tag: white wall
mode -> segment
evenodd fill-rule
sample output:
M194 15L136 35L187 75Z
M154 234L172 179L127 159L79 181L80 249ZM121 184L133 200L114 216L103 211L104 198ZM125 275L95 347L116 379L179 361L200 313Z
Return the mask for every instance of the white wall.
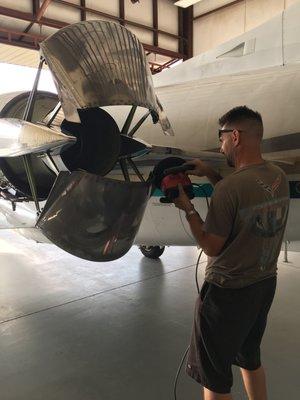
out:
M285 8L299 0L245 0L199 18L194 21L194 56L211 49L218 45L239 35L263 23L277 14L283 11ZM194 9L194 18L202 12L203 6Z

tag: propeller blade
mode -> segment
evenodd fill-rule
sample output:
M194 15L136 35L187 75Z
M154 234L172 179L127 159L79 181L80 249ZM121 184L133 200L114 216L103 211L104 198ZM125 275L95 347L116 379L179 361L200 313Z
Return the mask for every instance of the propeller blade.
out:
M41 125L34 124L17 118L0 118L0 157L14 157L37 153L43 153L49 150L57 149L76 142L76 138L53 130Z

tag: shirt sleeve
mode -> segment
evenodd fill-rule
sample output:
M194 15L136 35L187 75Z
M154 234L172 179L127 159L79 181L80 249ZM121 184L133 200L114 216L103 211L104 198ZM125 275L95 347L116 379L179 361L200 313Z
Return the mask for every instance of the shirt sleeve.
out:
M216 185L212 196L208 212L202 229L206 232L228 238L232 230L234 223L237 205L236 205L232 194L229 193L228 186L222 181Z

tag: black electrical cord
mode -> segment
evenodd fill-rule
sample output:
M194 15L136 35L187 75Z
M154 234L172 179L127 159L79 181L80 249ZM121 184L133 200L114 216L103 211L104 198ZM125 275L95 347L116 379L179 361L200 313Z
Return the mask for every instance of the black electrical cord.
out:
M184 362L186 358L187 354L189 350L189 346L188 346L182 358L175 377L173 389L174 396L174 400L177 400L177 385L180 373ZM200 294L200 290L198 280L198 270L201 257L203 253L203 250L200 251L202 252L200 252L197 260L195 274L195 278L198 295Z
M181 370L189 350L189 346L188 346L182 358L175 377L173 388L174 400L177 400L177 386ZM202 249L198 257L196 265L195 274L195 279L198 296L200 293L200 289L198 279L198 271L201 257L203 253ZM205 190L200 184L194 184L197 186L202 190L205 196L207 206L207 210L209 208L209 204L207 192ZM180 217L181 219L181 215L179 213Z
M203 193L205 197L206 201L207 209L209 208L209 204L208 195L204 187L204 185L195 183L193 183L193 186L197 186Z
M177 400L177 384L181 370L182 367L188 352L190 346L188 346L182 358L181 362L177 371L176 376L174 382L174 399Z
M201 257L203 253L203 251L202 249L198 257L198 259L196 264L195 275L195 279L198 296L200 293L200 289L198 279L198 274L199 264Z

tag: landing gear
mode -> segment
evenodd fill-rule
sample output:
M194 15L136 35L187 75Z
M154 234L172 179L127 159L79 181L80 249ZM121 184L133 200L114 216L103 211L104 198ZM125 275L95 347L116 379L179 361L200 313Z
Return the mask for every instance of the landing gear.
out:
M163 246L140 246L139 248L143 255L148 258L154 259L158 259L163 253L165 249L165 247Z

